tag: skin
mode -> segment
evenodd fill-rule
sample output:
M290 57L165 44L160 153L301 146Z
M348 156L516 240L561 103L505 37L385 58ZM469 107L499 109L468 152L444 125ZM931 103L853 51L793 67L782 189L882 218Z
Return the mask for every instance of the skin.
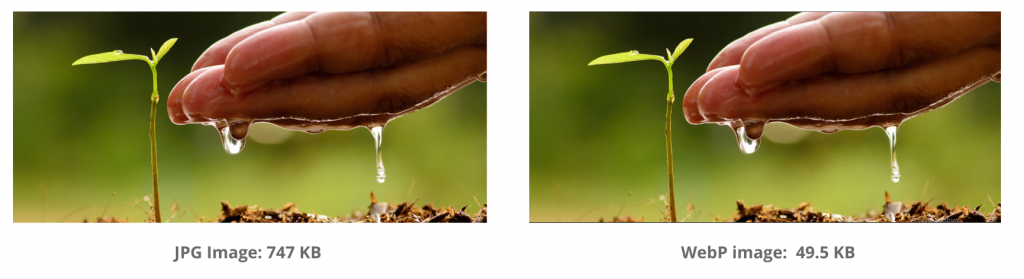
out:
M191 72L176 85L169 95L168 114L175 124L202 123L224 125L231 122L264 121L286 128L314 133L330 129L346 130L362 126L380 126L395 118L428 106L486 75L486 13L383 13L361 12L291 12L241 30L212 45L196 62Z
M998 77L1000 70L1000 13L901 13L856 12L852 13L801 13L785 21L761 28L735 41L723 49L710 64L706 73L692 84L683 98L684 115L690 124L780 121L802 128L826 132L850 129L897 125L907 119L945 105L973 89Z

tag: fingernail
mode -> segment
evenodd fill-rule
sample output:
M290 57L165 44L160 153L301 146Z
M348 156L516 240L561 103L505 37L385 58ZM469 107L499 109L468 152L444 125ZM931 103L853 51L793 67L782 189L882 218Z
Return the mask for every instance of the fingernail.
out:
M228 74L224 74L221 76L220 83L221 87L225 88L232 96L236 96L240 93L240 89L227 79Z
M752 85L744 80L741 75L737 75L735 82L735 86L743 90L744 93L748 96L752 96L760 92L756 86Z
M782 84L782 82L775 82L770 84L764 85L755 85L748 83L744 82L738 77L736 84L736 86L742 89L747 96L753 96L770 90Z
M227 73L221 78L221 85L228 90L230 94L234 97L236 97L244 93L252 91L257 89L268 83L267 82L263 82L251 84L243 86L229 81L227 78Z

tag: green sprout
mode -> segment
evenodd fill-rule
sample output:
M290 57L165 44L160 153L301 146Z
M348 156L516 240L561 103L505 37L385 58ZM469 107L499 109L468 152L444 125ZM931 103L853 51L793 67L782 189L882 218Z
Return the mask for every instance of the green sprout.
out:
M151 49L152 59L143 55L129 54L125 54L119 50L85 56L75 61L72 65L94 64L119 61L132 60L141 60L147 62L152 72L153 80L153 90L151 96L151 107L149 127L149 131L151 151L151 160L153 184L153 197L154 203L153 207L155 222L160 223L161 222L158 182L157 155L155 124L156 109L159 99L157 83L157 74L156 67L158 63L174 44L178 38L173 38L168 40L160 47L159 52L155 52Z
M666 49L669 59L667 60L663 57L655 55L641 54L637 51L626 52L602 56L590 62L588 66L596 65L621 63L646 60L653 60L663 62L668 73L668 88L665 127L667 162L668 173L669 205L671 222L677 222L676 204L674 190L674 178L672 145L671 132L671 122L672 106L674 102L673 79L672 71L671 67L683 51L688 47L693 38L685 40L678 44L674 52Z

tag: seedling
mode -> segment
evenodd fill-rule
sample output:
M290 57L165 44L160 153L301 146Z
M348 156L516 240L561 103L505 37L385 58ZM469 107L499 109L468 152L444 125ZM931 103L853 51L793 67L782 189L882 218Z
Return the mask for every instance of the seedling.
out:
M672 106L674 102L674 97L672 73L671 67L680 55L688 46L692 42L692 38L683 41L676 47L674 52L667 49L668 59L657 55L641 54L637 51L626 52L602 56L590 62L587 66L606 64L611 64L647 60L653 60L663 62L668 73L668 87L665 129L668 176L668 180L670 211L671 222L677 222L677 217L675 204L674 185L673 162L671 131L671 122Z
M72 65L92 64L130 60L141 60L148 63L152 72L153 82L153 90L151 96L151 107L149 127L149 131L151 150L151 160L153 184L153 210L156 223L161 223L159 196L157 158L157 151L155 129L155 122L156 110L159 99L157 83L157 74L156 67L158 63L174 44L178 38L172 38L167 41L160 47L159 52L155 52L151 49L152 59L143 55L129 54L125 54L120 50L90 55L81 58L75 61Z

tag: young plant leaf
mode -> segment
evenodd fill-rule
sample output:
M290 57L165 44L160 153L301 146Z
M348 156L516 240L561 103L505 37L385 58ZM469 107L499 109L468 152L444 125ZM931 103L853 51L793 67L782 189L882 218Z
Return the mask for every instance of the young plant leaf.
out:
M140 60L145 61L148 63L151 61L146 57L141 55L129 54L125 54L119 50L114 51L90 55L81 58L75 61L72 65L93 64L112 62L118 61L131 60Z
M645 54L641 54L635 50L633 51L613 54L602 56L590 62L587 66L595 65L610 64L621 63L645 60L653 60L660 61L664 63L668 63L663 57L654 55Z
M672 58L671 62L675 63L674 62L685 50L692 41L694 39L690 38L683 41L676 47L674 53L672 54Z
M155 58L157 62L162 59L162 58L169 50L173 46L177 39L178 38L173 38L168 40L160 47L160 49Z

